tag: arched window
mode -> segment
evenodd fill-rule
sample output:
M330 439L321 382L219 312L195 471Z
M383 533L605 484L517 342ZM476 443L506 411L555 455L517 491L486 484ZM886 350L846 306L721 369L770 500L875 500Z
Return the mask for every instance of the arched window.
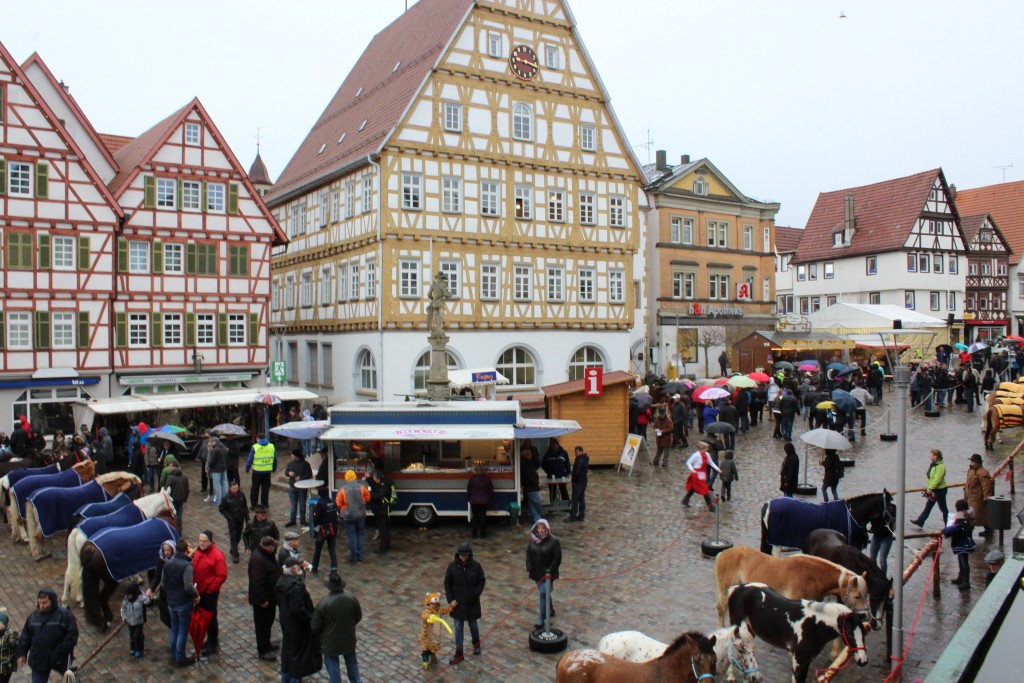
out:
M510 380L510 385L514 387L519 386L532 386L536 384L535 361L531 353L525 347L512 347L503 352L496 363L496 368L499 372Z
M370 391L375 392L377 389L377 372L375 359L372 353L369 349L364 349L359 353L358 358L359 379L358 388L359 391Z
M600 350L592 346L583 346L574 353L570 361L569 366L568 378L570 381L584 379L584 369L591 367L599 367L604 369L604 360Z
M523 103L514 103L512 109L512 136L514 140L532 141L533 137L533 114L531 105Z
M708 184L703 177L699 176L694 180L693 185L693 194L700 196L706 196L708 193Z
M427 390L427 380L429 376L430 364L430 351L425 351L419 358L416 363L413 374L414 384L414 390L418 392ZM448 370L455 370L459 369L459 362L451 352L446 351L447 363Z

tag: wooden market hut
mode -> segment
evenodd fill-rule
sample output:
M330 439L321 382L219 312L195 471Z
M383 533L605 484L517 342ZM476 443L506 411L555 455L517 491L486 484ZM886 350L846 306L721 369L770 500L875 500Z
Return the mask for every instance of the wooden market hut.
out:
M589 455L591 465L614 465L618 463L628 432L630 391L635 387L635 375L622 371L612 371L603 375L603 393L600 397L585 396L583 379L542 387L546 406L546 416L550 419L575 419L582 428L580 432L567 437L561 443L572 459L573 448L578 445L582 446Z
M769 373L774 362L785 360L791 362L811 358L818 360L823 367L843 354L843 350L856 347L855 341L828 332L798 331L769 331L763 330L754 332L733 345L733 358L738 359L738 372L745 374L759 370Z

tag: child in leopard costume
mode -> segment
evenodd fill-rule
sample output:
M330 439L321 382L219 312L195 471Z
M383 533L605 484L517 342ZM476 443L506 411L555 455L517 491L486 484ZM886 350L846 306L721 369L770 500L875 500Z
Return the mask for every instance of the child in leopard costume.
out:
M452 610L452 606L440 607L440 593L426 593L424 600L424 608L421 614L422 624L420 637L422 650L421 657L424 670L428 669L432 662L436 663L438 653L442 647L440 632L442 625L451 633L451 630L441 615L449 614Z

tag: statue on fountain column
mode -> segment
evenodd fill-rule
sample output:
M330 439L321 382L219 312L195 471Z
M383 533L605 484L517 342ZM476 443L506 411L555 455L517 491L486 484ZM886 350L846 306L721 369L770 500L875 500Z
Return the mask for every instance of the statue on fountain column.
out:
M453 296L447 285L447 279L444 273L438 272L435 276L428 292L428 326L432 336L444 334L444 317L447 301Z

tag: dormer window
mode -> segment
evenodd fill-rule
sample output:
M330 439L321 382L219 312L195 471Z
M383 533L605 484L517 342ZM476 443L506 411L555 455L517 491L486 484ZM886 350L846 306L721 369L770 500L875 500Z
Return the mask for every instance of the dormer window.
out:
M357 92L355 96L355 98L357 98L361 95L363 91L363 87L360 87Z
M322 154L326 147L326 143L323 143L320 149L319 150L318 154Z
M364 130L367 124L368 119L364 119L358 130L360 131Z
M707 196L708 192L708 184L702 176L698 176L696 180L693 183L693 194L700 196Z
M836 247L843 246L844 242L844 236L843 232L837 232L833 234L833 246Z
M341 144L345 138L347 134L347 132L344 133L343 132L338 141L338 144Z
M397 72L400 66L401 62L399 61L398 63L397 61L394 67L392 72L393 74Z

